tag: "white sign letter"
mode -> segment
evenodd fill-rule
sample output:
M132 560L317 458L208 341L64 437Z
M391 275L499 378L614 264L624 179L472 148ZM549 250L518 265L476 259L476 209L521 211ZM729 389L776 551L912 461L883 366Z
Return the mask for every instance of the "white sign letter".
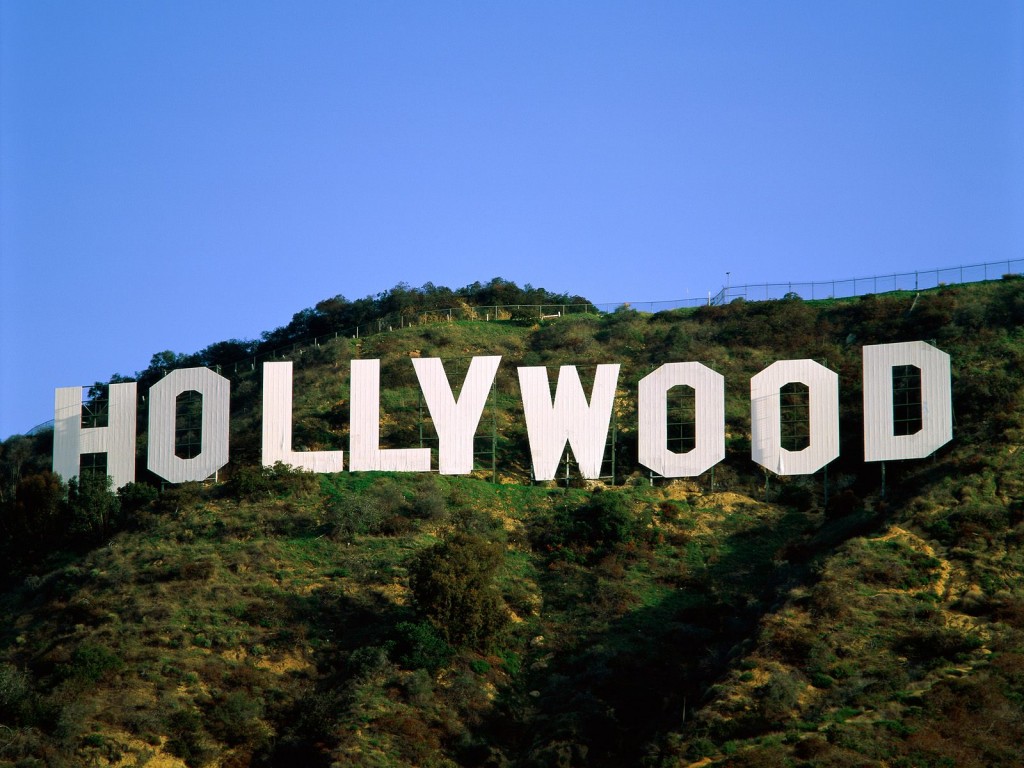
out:
M292 418L293 396L292 361L263 363L263 414L262 437L262 465L271 466L279 461L291 466L319 473L341 472L343 468L343 450L298 452L292 450Z
M950 359L948 354L922 341L863 346L863 393L865 461L877 461L924 458L952 439L952 416ZM921 385L920 395L921 429L912 434L894 435L893 390L893 368L897 366L914 366L920 371Z
M350 440L350 471L394 471L429 472L431 467L430 448L402 449L379 449L379 439L380 403L379 399L380 381L380 369L379 360L351 360Z
M229 442L230 381L208 368L191 368L172 371L150 388L148 468L169 482L178 483L203 480L215 473L228 462ZM201 448L199 455L189 459L180 458L175 453L176 413L176 400L180 393L195 391L202 395Z
M107 453L107 472L115 489L135 480L136 422L136 382L109 385L108 427L82 428L82 387L57 388L55 392L54 441L52 462L53 472L66 481L79 476L80 456L84 453Z
M640 463L666 478L698 476L725 458L724 422L724 379L722 375L697 362L665 364L639 381L638 393L639 429L638 459ZM671 452L667 447L668 433L667 393L674 386L688 386L693 388L695 395L695 447L684 453Z
M839 456L838 375L813 360L787 360L774 363L751 379L751 403L752 457L756 462L780 475L812 474ZM791 451L781 447L780 389L786 384L795 382L805 383L809 391L809 445L800 451Z
M575 366L561 366L553 404L551 398L547 369L543 367L520 367L518 371L535 478L540 481L553 479L567 440L584 478L595 479L599 477L614 400L619 364L603 364L597 366L591 400L589 405Z
M458 399L454 397L441 360L437 358L416 358L412 360L422 392L439 438L439 472L444 475L469 474L473 468L473 439L500 362L501 356L473 357Z

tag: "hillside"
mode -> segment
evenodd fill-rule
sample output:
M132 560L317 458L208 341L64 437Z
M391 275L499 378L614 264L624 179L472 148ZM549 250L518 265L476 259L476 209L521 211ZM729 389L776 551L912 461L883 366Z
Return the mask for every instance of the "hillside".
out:
M458 291L401 288L402 307L390 308L391 293L363 305L336 297L254 342L227 341L191 356L162 353L134 377L147 386L173 365L216 365L231 382L231 461L214 482L166 485L145 469L146 434L140 434L138 480L115 494L90 474L68 487L48 473L52 435L13 438L0 445L0 546L4 560L0 636L0 766L596 766L983 766L1024 764L1024 282L1009 276L999 281L845 300L744 302L657 313L566 314L541 320L530 313L422 317L455 297L468 306L495 282ZM420 402L411 357L440 357L456 382L474 355L503 356L478 435L478 469L469 477L366 472L320 475L260 465L261 369L254 358L290 359L294 370L294 447L299 450L348 449L351 359L381 359L383 447L432 446L436 436ZM925 460L863 462L862 345L925 340L951 355L954 439ZM598 363L621 363L604 481L583 481L571 466L568 480L533 484L516 367L577 365L587 392ZM813 359L839 374L841 454L824 473L780 478L751 461L750 378L777 359ZM699 478L655 479L637 461L637 382L660 364L701 361L725 378L726 458ZM395 313L391 331L353 338L348 323L366 323L373 309ZM535 300L478 302L587 304L527 287ZM691 436L681 416L677 446Z

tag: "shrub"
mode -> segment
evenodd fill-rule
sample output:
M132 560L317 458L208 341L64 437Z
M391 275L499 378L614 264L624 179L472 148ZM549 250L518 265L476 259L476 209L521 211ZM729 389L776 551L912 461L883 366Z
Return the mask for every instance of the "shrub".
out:
M593 548L601 550L607 550L632 538L633 528L633 517L628 498L620 493L609 493L598 490L593 493L588 503L578 509L575 516L575 534Z
M5 533L12 538L20 540L49 539L60 532L59 518L62 510L62 502L66 493L66 488L58 476L48 471L26 476L18 482L15 493L14 514L4 525Z
M119 527L122 521L120 500L111 489L112 479L108 475L90 474L71 479L68 484L67 504L70 533L81 536L87 541L95 543L101 541Z
M262 704L244 691L234 691L219 697L208 711L205 722L210 733L220 740L230 745L235 746L246 743L259 743L265 736L265 729L260 719L262 712Z
M352 652L348 658L347 665L349 677L358 683L369 683L388 678L394 673L395 669L388 656L388 648L379 646L363 646Z
M409 669L423 669L433 672L447 664L453 656L454 650L429 622L422 621L418 622L403 622L397 625L396 629L399 635L398 657L403 666Z
M177 514L183 510L195 507L203 497L204 491L202 484L197 482L188 482L171 486L162 490L157 502L158 511Z
M504 560L504 550L501 544L489 541L473 534L461 532L423 551L414 559L409 569L413 603L417 609L449 643L461 646L483 647L489 644L508 621L507 609L493 581Z
M229 491L237 497L252 500L256 500L278 496L305 496L316 491L319 484L315 474L299 468L294 468L279 461L272 466L243 466L236 470L228 484Z
M799 511L806 511L812 508L815 502L813 489L802 483L794 482L787 482L780 488L777 501L778 503L795 509Z
M549 519L537 520L533 532L534 544L548 550L565 552L569 550L585 557L603 556L618 546L635 539L638 528L628 495L622 493L595 490L585 504L575 507L567 505L557 509Z
M351 541L358 535L377 532L386 518L372 498L343 489L337 488L325 481L324 517L328 536L334 540Z
M940 626L914 627L897 640L896 646L898 650L915 661L930 667L941 665L945 659L954 659L978 649L984 643L977 634L965 633L956 628Z
M166 743L167 751L183 760L189 768L198 768L206 764L213 756L213 751L206 742L202 725L202 719L199 712L193 709L182 709L173 710L168 719L168 730L170 737Z
M23 708L31 692L31 680L27 673L8 663L0 664L0 722L7 723L18 722Z
M443 517L447 510L447 506L444 496L434 474L422 474L416 476L413 481L413 498L411 508L411 514L419 519L437 520Z
M759 713L766 723L773 724L789 719L797 706L800 691L803 686L801 681L789 673L778 671L767 682L755 689Z
M121 506L122 513L125 517L147 506L156 500L160 492L154 487L145 483L139 483L131 482L120 488L117 493Z
M123 662L115 652L104 646L93 643L84 643L74 650L70 663L62 667L62 677L87 683L96 683L107 674L120 670L123 666Z
M428 706L432 702L434 693L434 682L430 673L425 669L420 668L410 675L405 681L403 686L406 694L407 700L413 705L420 708Z
M406 498L401 485L391 478L379 478L368 487L358 492L348 489L331 478L325 476L321 481L323 497L324 520L331 538L350 542L358 535L375 534L396 535L408 532L414 527L408 515L416 509Z

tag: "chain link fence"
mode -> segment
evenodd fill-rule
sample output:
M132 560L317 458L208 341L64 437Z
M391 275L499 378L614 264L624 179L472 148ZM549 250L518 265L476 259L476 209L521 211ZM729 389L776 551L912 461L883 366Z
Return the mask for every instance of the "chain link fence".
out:
M1024 270L1024 259L1018 259L947 268L923 270L870 277L824 281L752 284L724 287L707 301L712 305L724 304L739 298L750 300L765 300L797 297L810 300L854 297L869 294L932 289L945 285L986 281L999 278L1004 275L1019 274Z

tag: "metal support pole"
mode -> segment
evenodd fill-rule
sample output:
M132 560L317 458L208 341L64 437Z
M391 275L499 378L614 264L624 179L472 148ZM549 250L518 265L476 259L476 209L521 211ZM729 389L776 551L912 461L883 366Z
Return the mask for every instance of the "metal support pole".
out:
M492 482L497 483L498 477L496 460L497 440L496 388L496 381L493 381L490 394L491 416L491 460Z
M614 408L613 407L612 422L611 455L611 485L616 485L616 449L617 427L617 416Z
M823 506L827 509L828 505L829 495L828 470L828 465L826 464L824 468L823 500Z
M424 445L424 417L423 408L424 402L422 390L418 394L418 421L419 443L421 449Z

